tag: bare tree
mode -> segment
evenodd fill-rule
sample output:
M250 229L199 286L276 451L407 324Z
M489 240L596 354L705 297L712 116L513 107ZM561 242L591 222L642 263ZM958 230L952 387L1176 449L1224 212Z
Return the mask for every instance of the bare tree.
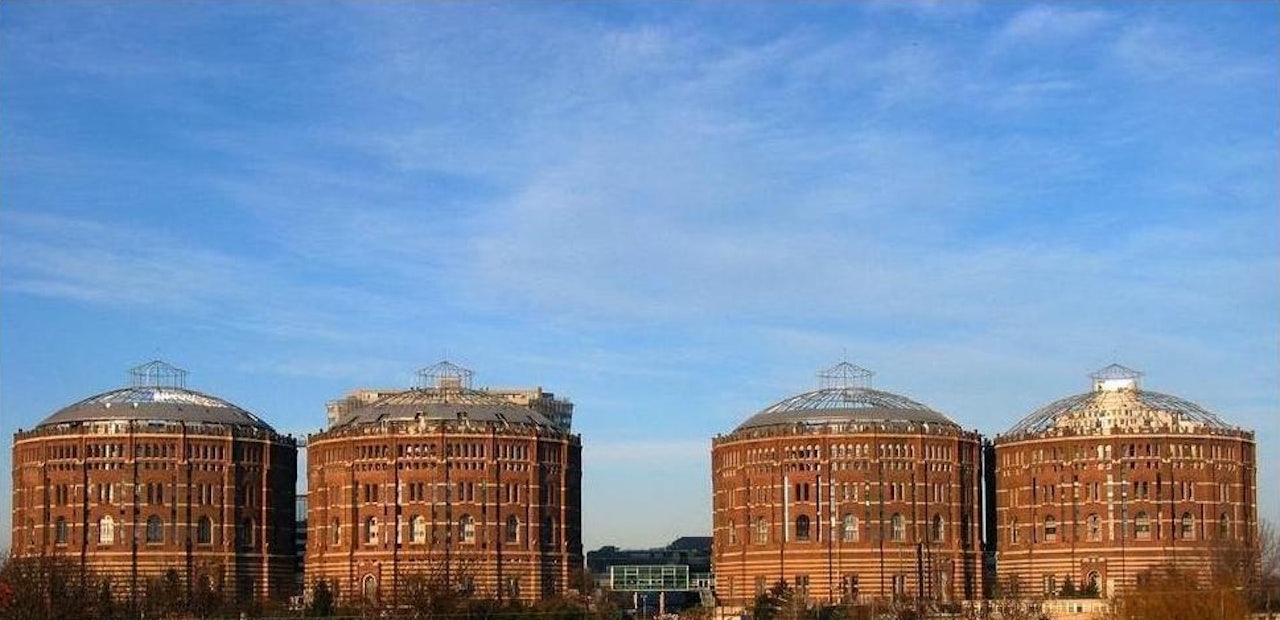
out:
M44 556L22 557L8 556L0 568L0 617L13 620L90 620L113 616L114 610L102 609L101 584L95 574L76 563L58 556Z
M1233 539L1219 541L1212 550L1210 578L1213 585L1219 588L1239 591L1254 612L1270 612L1280 599L1280 538L1273 523L1269 521L1261 521L1251 542Z
M1150 569L1139 575L1137 587L1127 589L1112 599L1110 609L1105 616L1105 620L1202 620L1206 619L1235 620L1248 618L1249 606L1243 588L1218 576L1208 584L1193 572L1170 565Z
M474 595L474 565L461 565L456 561L447 566L441 562L432 563L401 573L399 580L399 599L397 603L409 613L409 618L426 619L442 615L454 614L463 611Z
M1271 521L1265 520L1259 523L1256 540L1257 576L1250 588L1250 597L1254 610L1270 615L1280 604L1280 533Z

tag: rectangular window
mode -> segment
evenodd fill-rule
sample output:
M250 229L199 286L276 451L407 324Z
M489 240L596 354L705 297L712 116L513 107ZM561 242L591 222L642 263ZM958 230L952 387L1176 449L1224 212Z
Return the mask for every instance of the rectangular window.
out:
M847 574L842 577L842 593L847 600L856 601L859 596L859 578L858 574Z
M809 575L805 574L795 575L795 589L803 596L808 596L810 581Z
M895 574L892 579L894 597L898 599L905 597L906 593L906 576L902 574Z

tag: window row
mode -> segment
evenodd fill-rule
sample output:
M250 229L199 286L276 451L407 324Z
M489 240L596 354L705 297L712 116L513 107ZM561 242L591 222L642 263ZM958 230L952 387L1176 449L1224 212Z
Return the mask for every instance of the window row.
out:
M840 542L858 542L861 537L858 517L852 514L843 514L838 524L838 532ZM793 521L791 533L796 541L809 541L813 537L820 537L816 526L807 515L800 515ZM894 541L904 541L906 537L905 519L901 514L895 513L889 519L888 539ZM753 522L753 533L756 544L768 544L770 537L770 524L766 517L757 517ZM945 521L941 515L936 515L931 520L928 530L929 542L943 542L945 535ZM736 521L730 519L727 524L727 538L729 544L738 544Z
M865 500L872 501L877 497L872 491L880 489L882 498L886 501L907 501L916 499L911 492L914 488L910 483L894 482L883 482L873 486L870 482L856 483L843 482L831 485L830 491L836 501L853 502ZM730 507L744 506L749 503L762 504L773 502L773 487L750 487L727 491ZM916 483L925 487L929 501L943 503L951 500L951 485L947 483ZM797 482L790 490L789 501L798 503L813 501L815 497L811 484Z
M1069 457L1073 460L1083 460L1091 458L1098 460L1111 460L1114 454L1126 459L1166 457L1200 459L1219 459L1236 460L1239 456L1237 449L1231 446L1215 444L1207 447L1196 444L1170 443L1162 451L1161 444L1143 443L1145 444L1130 443L1117 445L1113 451L1113 445L1077 445L1070 448L1062 447L1028 449L1015 452L1006 452L1001 460L1004 466L1066 461Z
M1115 495L1126 499L1143 500L1163 500L1167 498L1163 488L1167 487L1175 500L1184 501L1196 501L1196 486L1213 484L1213 501L1229 501L1231 484L1225 483L1217 483L1186 481L1170 481L1166 483L1158 476L1153 485L1150 481L1130 481L1127 487L1117 483L1111 489ZM1054 484L1038 485L1033 477L1032 485L1026 488L1031 494L1031 504L1018 500L1023 491L1015 488L1009 492L1010 505L1016 507L1020 505L1033 505L1039 503L1053 503L1077 498L1086 501L1100 502L1107 499L1103 482L1095 481L1079 483L1079 493L1075 493L1069 485L1061 490ZM1114 491L1118 486L1120 491Z
M109 545L118 542L125 542L123 524L118 524L112 516L104 516L97 521L97 540L99 545ZM143 531L143 541L149 544L158 544L166 542L164 522L158 515L150 515L146 521ZM254 546L256 528L254 519L246 518L238 524L235 532L237 543L241 546ZM194 543L199 544L212 544L214 535L214 525L212 520L206 516L198 519L195 528ZM54 524L54 539L56 544L66 544L69 538L69 525L65 518L59 517Z
M409 544L427 544L429 535L431 544L439 543L439 532L432 527L425 516L417 515L408 520ZM463 515L454 522L451 531L447 532L455 541L467 544L475 544L477 536L477 526L475 518L470 515ZM368 517L363 521L361 529L358 533L359 541L365 544L378 544L380 540L380 531L382 524L377 517ZM521 521L514 515L509 515L502 525L502 542L514 544L520 542ZM558 539L556 532L557 520L553 517L545 517L542 524L542 543L555 544ZM331 544L338 545L342 543L342 527L340 519L333 519L330 524L329 533ZM403 541L398 527L395 532L397 545Z
M1031 528L1031 542L1058 542L1060 537L1060 530L1064 530L1064 539L1066 527L1060 527L1059 521L1054 516L1048 516L1043 519L1042 528ZM1139 511L1130 524L1131 538L1138 540L1152 540L1153 520L1145 511ZM1086 542L1101 542L1107 538L1104 533L1102 518L1097 514L1090 514L1084 519L1085 538ZM1176 527L1173 531L1176 538L1184 540L1194 540L1196 536L1195 517L1189 512L1184 512L1175 522ZM1219 518L1216 537L1222 541L1230 538L1230 520L1228 515L1224 513ZM1009 538L1012 543L1019 543L1022 538L1021 528L1017 519L1013 518L1009 525ZM1155 538L1159 538L1158 524Z

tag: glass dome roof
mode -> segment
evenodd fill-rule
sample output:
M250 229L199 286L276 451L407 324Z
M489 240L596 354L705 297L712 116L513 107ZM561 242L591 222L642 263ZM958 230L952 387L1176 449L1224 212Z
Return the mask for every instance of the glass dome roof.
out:
M1093 434L1108 433L1114 430L1122 432L1139 432L1147 430L1188 430L1203 428L1226 430L1234 428L1213 413L1194 403L1175 396L1142 389L1140 380L1143 373L1114 363L1090 375L1094 385L1091 391L1067 397L1050 403L1036 410L1012 427L1007 434L1036 434L1062 430Z
M885 423L925 423L942 425L959 428L957 424L942 414L925 405L904 396L870 388L872 372L847 362L842 363L818 373L821 385L819 389L792 396L768 407L744 421L734 432L769 427L819 426L852 422Z
M186 371L161 361L153 361L131 369L132 386L95 395L58 410L38 424L36 428L68 424L101 421L155 421L197 424L219 424L254 427L266 430L273 430L267 423L248 411L229 402L185 387Z

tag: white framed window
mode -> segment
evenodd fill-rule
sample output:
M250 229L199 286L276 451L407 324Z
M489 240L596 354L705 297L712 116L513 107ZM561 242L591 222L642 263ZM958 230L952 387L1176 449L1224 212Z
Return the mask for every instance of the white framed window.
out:
M413 544L422 544L426 542L427 534L427 525L425 517L418 515L412 518L410 522L410 542Z
M458 520L459 536L460 542L467 543L474 543L476 534L474 518L470 515L464 515Z
M858 524L858 520L856 516L852 514L845 514L842 518L842 527L841 538L843 542L855 542L859 539Z
M100 519L98 524L99 528L99 544L113 544L115 541L115 526L114 519L110 516L105 516Z

